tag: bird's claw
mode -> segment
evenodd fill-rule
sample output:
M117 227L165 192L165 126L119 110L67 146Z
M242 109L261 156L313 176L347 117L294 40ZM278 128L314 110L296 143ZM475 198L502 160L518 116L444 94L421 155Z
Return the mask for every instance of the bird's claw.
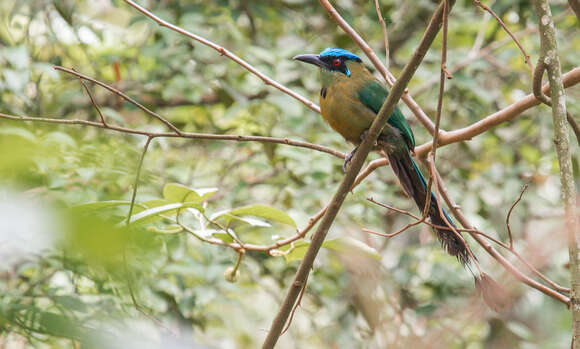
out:
M342 168L343 172L346 173L348 165L352 159L358 148L358 144L345 158ZM365 130L360 136L360 140L362 143L366 137L368 133L368 130Z
M346 156L344 161L342 167L343 172L346 173L348 165L356 152L356 151L358 147L356 147Z

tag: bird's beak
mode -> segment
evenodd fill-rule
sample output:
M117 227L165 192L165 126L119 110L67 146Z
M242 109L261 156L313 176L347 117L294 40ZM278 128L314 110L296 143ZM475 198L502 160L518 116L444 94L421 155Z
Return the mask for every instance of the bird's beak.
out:
M293 59L315 65L321 67L326 67L326 63L320 59L320 56L315 54L305 54L301 55L294 56Z

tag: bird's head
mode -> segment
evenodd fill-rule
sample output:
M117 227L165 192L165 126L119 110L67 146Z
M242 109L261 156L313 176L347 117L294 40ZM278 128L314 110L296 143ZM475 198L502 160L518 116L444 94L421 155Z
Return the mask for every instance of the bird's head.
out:
M332 72L338 72L350 77L351 72L348 66L351 62L361 63L362 61L358 56L346 50L338 48L327 48L317 55L315 54L304 54L293 57L293 59L312 64L318 66L322 69Z

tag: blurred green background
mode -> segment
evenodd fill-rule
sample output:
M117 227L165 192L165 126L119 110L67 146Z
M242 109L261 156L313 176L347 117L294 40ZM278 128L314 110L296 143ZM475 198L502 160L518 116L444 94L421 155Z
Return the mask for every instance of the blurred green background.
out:
M124 222L145 137L80 126L17 122L0 119L0 290L0 348L259 348L306 248L298 246L286 257L248 251L242 260L234 283L225 279L238 257L233 249L207 244L174 227L175 210L156 214L143 211L180 201L172 200L171 190L196 194L184 223L204 231L202 211L228 224L242 241L266 245L281 237L289 237L330 200L342 176L342 160L313 150L280 145L162 138L153 140L145 157L134 212L145 218L125 228ZM209 48L161 27L118 0L3 0L0 4L0 112L11 115L100 120L78 80L51 67L60 64L113 85L188 132L286 137L325 145L346 153L352 149L313 112ZM468 237L484 268L509 291L510 307L502 314L491 312L475 294L471 274L441 250L427 226L418 226L391 240L363 233L362 228L391 233L411 221L408 217L387 212L365 200L369 197L417 213L389 168L380 168L349 195L328 237L348 246L321 249L304 297L288 332L280 338L279 348L564 348L570 345L570 316L565 306L519 283ZM531 186L510 218L517 251L557 283L568 286L566 238L563 231L557 160L552 142L551 110L540 105L468 142L445 146L437 152L437 165L452 194L474 225L504 242L507 238L505 217L524 184ZM364 56L315 1L297 0L267 1L232 0L190 1L167 0L140 2L160 17L226 47L269 76L317 102L318 75L290 58L297 54L318 52L327 47L342 47ZM465 0L456 3L449 20L449 69L471 56L478 57L447 81L442 121L445 131L465 127L531 93L530 73L519 50L495 21ZM380 1L389 32L392 71L397 76L411 55L437 3L429 0ZM527 0L487 2L516 34L535 62L540 48L535 16ZM107 91L89 84L109 123L152 131L164 131L163 125ZM437 100L441 42L438 38L408 88L427 115L434 116ZM383 37L372 0L338 0L335 6L384 59ZM579 22L563 0L551 1L556 23L563 73L579 64L580 39ZM431 139L428 133L401 102L419 145ZM568 89L568 110L580 116L579 87ZM575 169L578 174L578 144L571 133ZM208 237L230 238L213 226ZM477 48L491 45L498 47L483 57ZM237 218L231 209L252 206Z

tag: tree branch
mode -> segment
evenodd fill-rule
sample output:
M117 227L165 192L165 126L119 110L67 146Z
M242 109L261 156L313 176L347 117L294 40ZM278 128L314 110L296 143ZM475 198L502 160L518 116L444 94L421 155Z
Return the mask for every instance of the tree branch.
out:
M529 186L527 184L523 186L523 187L518 198L514 202L511 206L506 217L506 226L508 231L509 239L509 249L513 249L513 237L510 225L510 218L511 214L515 207L522 199L523 195Z
M11 120L73 125L80 125L99 128L122 133L142 135L157 138L174 138L193 139L216 140L242 142L255 142L272 143L288 145L315 150L329 154L339 158L345 158L345 154L330 148L323 146L306 142L281 138L258 136L228 135L199 133L193 133L180 131L180 133L160 132L152 132L112 125L106 126L99 122L76 119L63 119L23 116L18 116L2 113L0 111L0 119L6 119Z
M379 0L375 0L375 6L378 18L381 25L383 31L383 35L385 50L385 67L388 71L390 64L390 58L388 33L387 31L386 24L382 15L379 3Z
M580 20L580 1L578 0L568 0L568 4L575 14L578 20L579 22Z
M522 53L523 54L525 63L527 64L531 72L533 72L533 67L531 63L530 57L525 50L517 38L509 29L505 24L493 10L484 4L479 0L472 0L475 5L486 11L493 16L500 25L508 34L516 44Z
M557 44L556 32L548 1L544 0L534 0L533 3L535 12L539 22L540 29L541 53L540 57L545 65L550 85L552 112L554 128L554 141L560 169L561 190L565 215L565 223L568 239L568 244L570 261L571 305L570 309L572 317L572 342L574 348L580 348L580 238L578 234L576 207L576 194L569 142L567 123L566 102L566 93L563 82Z

